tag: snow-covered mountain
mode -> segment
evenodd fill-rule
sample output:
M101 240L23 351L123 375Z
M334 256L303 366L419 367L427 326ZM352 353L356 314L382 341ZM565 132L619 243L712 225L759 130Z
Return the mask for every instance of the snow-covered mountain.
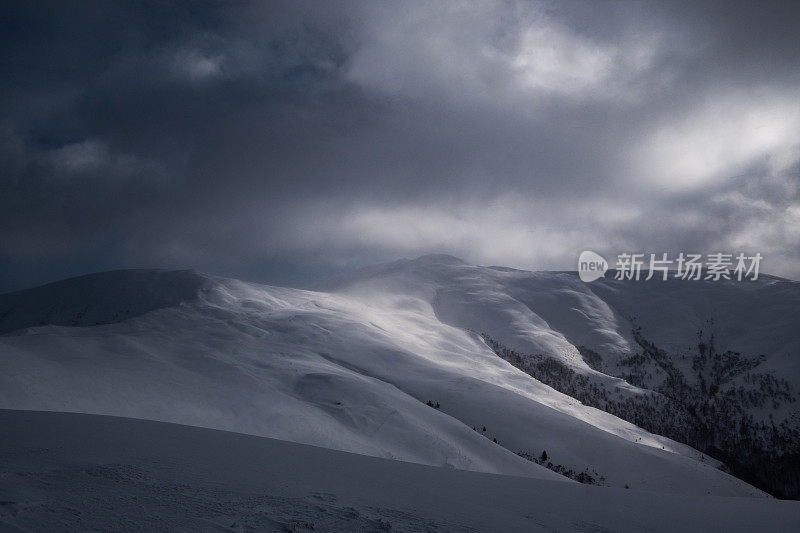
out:
M594 283L581 282L575 272L530 272L498 267L473 266L450 256L432 256L373 267L329 283L327 288L350 295L377 292L414 293L431 302L439 321L480 334L498 355L535 378L587 404L611 413L651 431L689 444L713 456L723 458L734 473L784 497L800 498L800 332L800 283L765 275L755 281L689 281L680 279L615 281L613 271Z
M568 477L605 485L685 494L759 496L764 493L723 471L719 460L675 440L660 436L586 403L636 418L654 401L677 404L662 388L680 381L691 401L694 389L717 387L707 405L715 405L715 395L765 383L776 388L769 401L751 397L741 407L753 426L770 422L789 431L797 427L796 393L798 380L796 319L800 306L800 285L769 277L752 283L634 282L601 281L583 285L574 273L528 272L470 265L449 256L427 256L366 269L336 280L317 292L265 286L190 272L121 271L90 275L0 297L0 408L68 411L126 416L242 432L374 456L459 469L568 481ZM704 355L692 353L705 344Z

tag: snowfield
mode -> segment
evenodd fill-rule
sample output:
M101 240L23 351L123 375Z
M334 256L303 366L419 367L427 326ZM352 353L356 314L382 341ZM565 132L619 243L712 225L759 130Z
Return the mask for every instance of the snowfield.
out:
M58 410L145 418L242 432L376 456L484 472L561 478L513 453L521 450L535 456L547 449L551 461L579 472L589 468L605 478L606 485L683 493L758 496L757 491L715 468L719 464L686 446L652 434L549 388L497 357L473 331L486 331L512 345L548 350L579 366L583 363L574 346L522 303L503 292L495 276L507 278L516 272L473 267L448 256L429 256L360 272L348 280L338 280L330 292L314 292L263 286L186 272L114 272L88 276L5 296L3 322L18 328L0 339L1 369L0 406L15 409ZM439 410L426 406L428 400L440 403Z
M0 530L17 531L137 530L142 531L410 531L507 531L667 531L796 531L800 522L800 503L767 499L672 495L439 468L358 455L282 441L206 429L140 420L76 414L0 410Z
M575 494L607 494L610 501L638 491L709 497L768 497L765 493L721 470L721 462L686 445L652 433L549 387L496 355L481 333L524 353L548 355L623 397L642 395L645 390L588 365L578 348L586 346L603 355L603 365L612 366L634 351L632 318L648 338L676 350L690 350L709 314L715 315L718 344L765 355L762 367L798 383L796 318L800 309L799 284L770 277L751 283L642 282L637 285L606 280L584 285L574 273L539 273L470 265L449 256L426 256L373 267L333 280L317 292L260 285L184 271L118 271L91 275L0 296L0 408L112 415L230 431L410 463L515 477L513 482ZM588 476L601 487L588 489L555 471ZM794 421L797 404L787 404L772 413ZM518 455L536 459L546 450L550 469Z

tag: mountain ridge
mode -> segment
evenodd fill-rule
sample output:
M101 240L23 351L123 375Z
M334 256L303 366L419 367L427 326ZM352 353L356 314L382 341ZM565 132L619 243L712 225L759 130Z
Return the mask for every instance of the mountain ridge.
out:
M479 334L485 333L526 353L545 353L589 376L599 375L570 340L551 326L572 316L575 301L587 318L603 326L589 338L615 339L606 326L622 317L605 312L573 275L500 271L474 266L445 255L376 266L332 283L327 293L253 284L186 271L175 276L189 278L191 284L166 277L180 287L170 304L102 324L67 324L48 326L28 325L20 334L0 336L0 407L63 410L140 417L239 431L380 456L499 473L521 472L536 476L555 474L515 454L533 458L546 449L555 471L592 472L606 484L682 493L759 494L718 470L719 462L673 440L655 435L564 395L495 354ZM633 397L647 392L615 376L606 376ZM636 343L620 326L616 342ZM567 302L563 317L554 302ZM536 350L553 345L564 350Z

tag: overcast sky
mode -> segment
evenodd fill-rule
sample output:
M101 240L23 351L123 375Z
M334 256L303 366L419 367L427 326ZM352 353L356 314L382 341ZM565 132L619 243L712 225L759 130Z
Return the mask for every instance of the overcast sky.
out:
M2 2L0 21L0 292L88 272L127 267L191 268L249 280L304 286L318 277L363 264L435 252L452 254L472 262L530 269L576 269L577 255L586 248L612 257L621 252L761 252L764 271L800 280L800 10L797 2L400 2L174 3L173 2Z

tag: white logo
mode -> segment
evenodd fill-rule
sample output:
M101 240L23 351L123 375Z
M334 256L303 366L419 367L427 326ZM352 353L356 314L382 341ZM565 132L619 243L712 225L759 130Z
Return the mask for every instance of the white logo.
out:
M608 263L603 257L596 253L591 251L583 251L579 257L578 271L580 279L584 282L591 282L599 278L602 278L608 269Z

